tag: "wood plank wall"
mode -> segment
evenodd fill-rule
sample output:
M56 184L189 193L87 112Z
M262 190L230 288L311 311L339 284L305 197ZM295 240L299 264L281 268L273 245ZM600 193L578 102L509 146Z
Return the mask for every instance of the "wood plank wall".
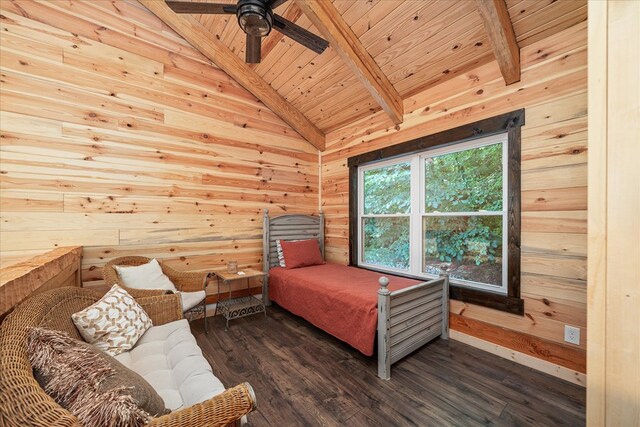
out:
M322 208L326 216L326 252L328 260L344 263L348 262L348 157L521 108L526 108L526 124L522 132L522 294L525 300L525 316L518 316L456 301L451 301L451 327L459 331L580 372L585 372L587 211L587 40L586 21L522 49L522 82L505 87L497 64L493 62L457 76L451 80L406 99L404 123L394 127L382 112L331 133L327 137L327 151L322 154ZM563 343L564 324L581 327L581 342L579 346Z
M637 165L640 152L640 33L640 2L626 2L622 1L596 2L589 2L589 138L590 142L589 165L589 285L588 301L589 321L587 408L587 422L589 426L640 426L640 312L638 308L640 300L640 170Z
M1 1L0 27L1 65L1 212L0 247L2 264L10 264L63 245L84 245L83 278L87 286L102 286L102 265L114 257L137 254L166 259L181 270L204 270L223 266L231 258L243 266L262 267L262 208L278 213L318 212L318 152L255 98L197 52L137 2L128 0L64 1Z

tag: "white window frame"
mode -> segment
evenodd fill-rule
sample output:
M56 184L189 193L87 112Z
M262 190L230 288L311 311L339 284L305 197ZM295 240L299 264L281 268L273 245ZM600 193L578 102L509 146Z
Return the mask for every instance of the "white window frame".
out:
M502 216L502 285L498 286L459 279L451 279L451 283L461 286L506 295L508 294L508 147L508 133L501 133L492 136L465 142L461 142L392 159L367 164L358 167L358 213L357 254L358 266L383 272L406 274L427 279L435 278L435 275L423 272L423 241L422 222L424 216ZM501 211L458 212L430 213L425 212L424 161L429 158L480 147L502 143L503 202ZM364 214L364 174L368 171L407 162L411 162L411 208L409 214ZM409 217L410 227L409 239L410 245L408 270L393 268L364 262L364 218Z

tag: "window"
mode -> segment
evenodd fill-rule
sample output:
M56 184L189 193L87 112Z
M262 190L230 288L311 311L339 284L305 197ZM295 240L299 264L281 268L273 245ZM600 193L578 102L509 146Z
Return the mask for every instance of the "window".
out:
M384 166L362 170L363 184L362 205L362 228L361 261L366 264L396 269L405 270L409 269L411 206L411 162L402 162Z
M445 267L451 276L451 298L520 314L525 313L520 293L520 128L524 123L524 109L350 158L350 264L403 276L428 279L437 277Z
M452 282L463 286L507 294L505 225L506 219L505 202L507 185L504 164L506 159L507 133L501 135L415 154L395 160L359 167L360 192L359 219L361 226L358 265L392 271L402 271L426 278L433 278L441 274L441 266L447 266Z

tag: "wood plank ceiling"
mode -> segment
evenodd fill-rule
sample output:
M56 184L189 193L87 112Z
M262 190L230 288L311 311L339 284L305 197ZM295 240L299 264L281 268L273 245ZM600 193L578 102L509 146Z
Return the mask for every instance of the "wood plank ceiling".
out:
M403 99L495 59L491 43L475 1L431 0L333 0L334 6ZM264 80L324 133L330 132L381 109L380 105L331 46L319 55L274 31L263 40L262 63L251 66ZM587 19L586 0L505 0L518 45L521 48L558 32ZM243 60L245 53L245 35L240 29L234 15L195 15L205 28ZM289 0L274 11L316 34L321 35L294 1ZM235 0L214 0L234 4ZM213 0L191 0L213 2Z

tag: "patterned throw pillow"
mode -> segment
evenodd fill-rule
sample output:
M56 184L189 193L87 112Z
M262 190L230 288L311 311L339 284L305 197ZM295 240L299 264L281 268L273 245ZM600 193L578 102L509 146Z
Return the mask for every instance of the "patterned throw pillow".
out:
M142 307L123 289L116 284L98 301L80 312L72 314L72 319L77 328L84 339L98 348L113 356L131 349L139 339L152 325L152 321Z

